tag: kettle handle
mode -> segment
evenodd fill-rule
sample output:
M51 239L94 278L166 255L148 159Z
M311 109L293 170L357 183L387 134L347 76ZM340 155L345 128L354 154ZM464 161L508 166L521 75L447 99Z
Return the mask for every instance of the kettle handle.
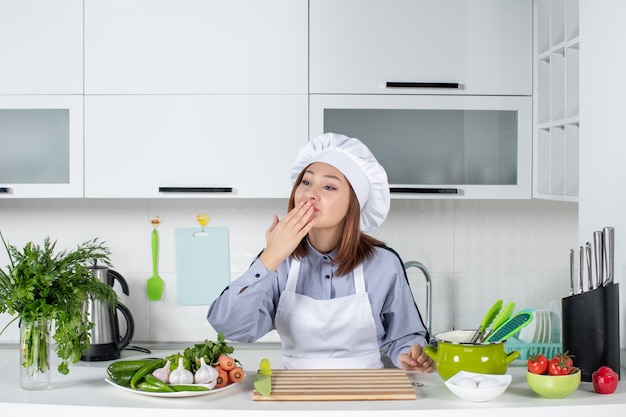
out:
M107 284L112 287L114 286L115 280L117 280L120 284L122 288L122 290L125 295L129 295L129 289L128 285L126 281L122 276L122 275L117 272L113 270L109 270L107 274Z
M121 303L118 303L115 309L121 312L125 319L127 324L126 328L126 332L124 336L119 335L119 327L117 323L117 314L115 320L115 326L118 340L116 340L117 350L120 351L124 349L130 342L134 334L134 321L131 314L129 310L126 306Z

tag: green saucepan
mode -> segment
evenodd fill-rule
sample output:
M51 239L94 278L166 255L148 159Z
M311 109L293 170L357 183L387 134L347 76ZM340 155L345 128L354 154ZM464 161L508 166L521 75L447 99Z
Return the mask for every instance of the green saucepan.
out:
M476 330L453 330L435 335L436 341L424 347L424 351L435 363L439 375L446 381L460 371L488 374L505 374L510 363L521 355L519 351L506 352L504 342L502 341L486 343L469 343Z

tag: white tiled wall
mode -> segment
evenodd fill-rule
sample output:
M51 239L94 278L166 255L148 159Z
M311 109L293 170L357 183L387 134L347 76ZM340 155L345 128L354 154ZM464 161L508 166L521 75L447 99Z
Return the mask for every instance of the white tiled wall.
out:
M393 200L390 215L384 225L373 234L398 251L404 261L417 260L426 265L432 276L433 308L433 333L458 328L475 328L488 307L498 298L516 302L518 309L526 307L547 308L551 300L568 295L568 250L577 243L578 208L576 204L537 200ZM187 342L215 338L215 333L204 317L208 306L178 306L176 300L176 284L174 230L180 227L197 227L196 214L206 212L212 216L211 226L229 227L231 278L237 278L264 246L264 234L274 214L284 216L287 200L168 199L164 200L97 200L68 199L0 200L0 230L8 242L21 248L28 240L41 244L46 236L58 241L57 248L69 248L94 237L104 240L111 250L114 269L124 276L130 288L130 297L120 293L121 300L132 312L136 327L132 345L144 342ZM150 214L161 214L159 275L166 281L163 300L156 302L148 301L145 290L146 281L151 275ZM419 269L409 269L409 278L419 306L425 310L425 281ZM15 322L0 337L0 342L18 342L19 336ZM0 250L0 265L5 266L9 263L4 250ZM0 329L11 319L0 315ZM275 334L270 334L263 340L276 340Z

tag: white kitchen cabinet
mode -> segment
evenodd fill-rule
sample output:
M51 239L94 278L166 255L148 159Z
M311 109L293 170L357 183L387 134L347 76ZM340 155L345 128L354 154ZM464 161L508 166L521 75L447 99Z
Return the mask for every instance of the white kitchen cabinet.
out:
M83 95L18 95L0 95L0 198L83 197Z
M410 199L527 199L531 198L532 170L532 97L421 95L310 95L310 137L327 132L336 132L361 139L371 150L387 171L393 198Z
M315 94L447 94L488 95L532 95L532 0L310 0L310 93ZM399 87L388 87L388 82L401 83Z
M306 94L308 86L308 1L302 0L85 0L85 94Z
M535 63L534 138L534 175L533 196L537 198L577 202L579 193L579 49L578 0L535 0Z
M83 94L83 0L0 0L0 94Z
M308 141L308 95L127 95L85 96L85 198L179 198L228 197L251 198L287 198L291 190L290 168L297 151Z

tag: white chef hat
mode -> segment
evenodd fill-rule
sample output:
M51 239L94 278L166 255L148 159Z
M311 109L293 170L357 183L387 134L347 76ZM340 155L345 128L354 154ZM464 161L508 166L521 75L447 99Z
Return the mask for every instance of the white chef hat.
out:
M291 169L291 180L293 184L303 169L315 162L323 162L333 166L343 173L353 188L360 204L360 227L362 231L367 232L381 225L386 218L390 208L390 193L387 175L385 170L368 148L360 140L335 133L325 133L310 140L300 151Z

